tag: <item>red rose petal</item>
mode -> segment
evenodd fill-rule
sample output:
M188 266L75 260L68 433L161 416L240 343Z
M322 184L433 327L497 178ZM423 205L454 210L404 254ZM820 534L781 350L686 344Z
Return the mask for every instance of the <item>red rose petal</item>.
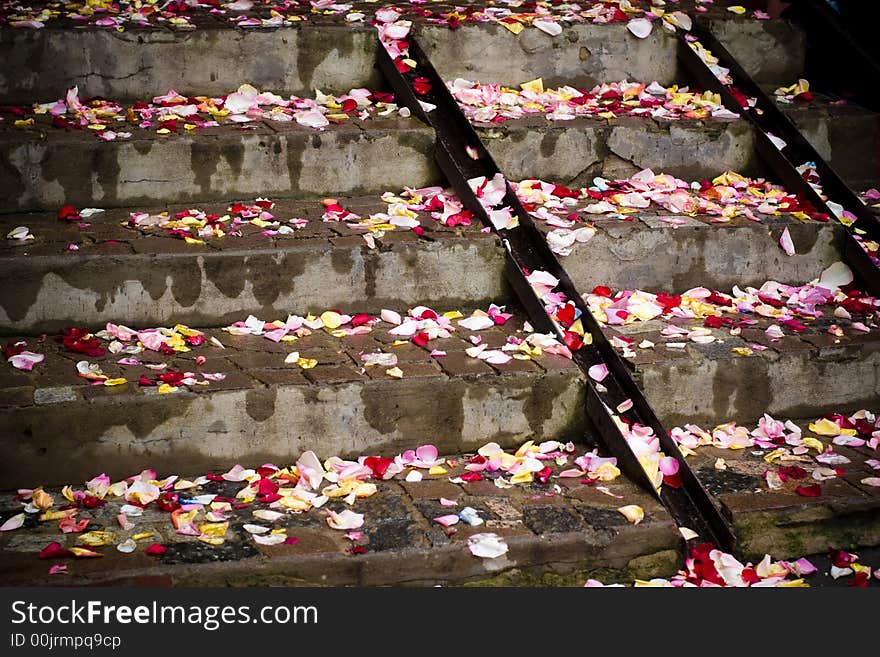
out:
M821 495L821 486L818 484L811 485L801 485L796 488L796 493L802 496L807 497L817 497Z
M52 542L42 550L38 555L40 559L55 559L72 557L73 555L70 551L57 542Z
M145 553L150 556L160 556L166 553L167 547L158 543L155 543L146 548Z

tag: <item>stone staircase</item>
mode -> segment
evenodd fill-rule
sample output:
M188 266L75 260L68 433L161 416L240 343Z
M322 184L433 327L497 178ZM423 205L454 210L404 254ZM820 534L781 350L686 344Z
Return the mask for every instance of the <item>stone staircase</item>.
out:
M373 107L364 118L349 116L320 130L267 118L162 134L126 121L131 136L103 142L93 131L57 128L45 114L24 126L6 112L0 125L0 234L26 225L35 239L0 243L0 327L11 344L21 340L46 359L27 372L6 365L0 377L0 485L7 490L81 482L105 471L114 482L148 467L188 477L269 461L284 466L311 449L321 458L397 453L431 442L445 455L470 455L490 441L514 452L526 440L595 444L583 407L583 374L564 356L510 348L521 357L495 362L467 353L480 343L495 351L533 335L504 278L504 250L479 224L449 226L429 216L443 206L411 211L421 225L355 225L445 181L432 160L432 131L397 107L382 117ZM378 495L352 507L368 516L366 554L351 554L350 543L325 526L318 510L283 521L301 540L297 546L252 546L237 514L227 544L214 549L168 531L166 515L149 510L147 528L172 549L159 565L149 555L108 553L101 565L76 561L78 582L398 584L485 580L497 583L572 583L592 572L619 579L674 573L681 540L671 516L648 495L620 477L602 493L576 479L511 492L483 482L449 484L455 466L420 483L380 481ZM284 97L386 90L375 64L374 3L353 3L367 23L316 10L272 29L234 27L229 17L193 10L190 25L124 26L124 31L50 23L42 30L0 27L0 106L25 106L63 98L68 89L130 107L173 89L187 97L221 97L246 83ZM715 341L703 344L662 332L672 323L690 330L704 325L666 317L609 327L648 399L667 428L693 423L709 428L732 420L752 428L764 413L805 424L830 412L876 411L880 387L877 327L862 333L841 320L841 335L829 335L829 316L777 341L766 338L767 318L731 336L729 326L709 329ZM594 236L560 259L582 294L599 287L680 294L699 287L726 292L771 281L803 286L840 259L841 226L779 214L717 222L711 215L682 216L652 205L625 218L593 215ZM731 170L753 177L767 175L754 153L751 129L745 120L724 118L659 120L635 116L557 121L537 115L475 126L509 181L539 179L577 189L651 170L698 183ZM419 40L442 76L513 86L534 79L581 89L622 80L687 85L676 59L676 40L659 27L639 41L619 22L570 24L555 38L531 26L516 34L499 24L463 21L457 29L417 19ZM761 479L762 455L739 458L715 449L730 465L718 471L700 449L694 460L749 556L797 557L797 551L880 543L879 490L841 477L824 498L769 490ZM820 99L786 108L794 121L855 190L862 191L880 181L880 116ZM718 1L707 15L713 30L758 82L770 89L795 83L803 71L804 38L787 23L734 16ZM108 322L137 330L184 324L202 335L187 351L146 350L124 365L103 338L100 356L73 352L51 337L68 327L103 330ZM481 508L490 528L510 540L509 559L491 566L465 552L460 542L483 527L443 533L432 521L438 497L459 498ZM33 555L58 533L29 519L25 529L0 534L0 571L8 582L55 582ZM223 238L132 225L134 214L171 217L194 209L226 220ZM450 315L453 330L420 344L409 334L395 334L383 311L420 317L422 306ZM513 314L504 324L474 331L457 323L494 303ZM371 317L372 332L335 334L334 317L313 322L326 311ZM316 327L296 340L264 338L293 314ZM194 382L161 395L160 365L172 372L195 372ZM76 363L86 359L117 385L97 385L77 374ZM631 527L615 509L633 502L648 511L646 522ZM852 472L871 473L869 448L851 449ZM271 200L264 224L232 208ZM58 219L66 205L105 210L71 222ZM227 330L250 317L279 324L259 330ZM115 527L109 507L93 516L93 527ZM777 243L787 228L797 255L786 256ZM397 358L367 367L364 355L384 352ZM324 221L334 206L359 218ZM235 490L211 485L202 491L234 498ZM17 508L10 495L0 507L4 519ZM457 9L432 3L434 18ZM790 540L789 519L798 519L798 540ZM266 18L266 6L239 15Z

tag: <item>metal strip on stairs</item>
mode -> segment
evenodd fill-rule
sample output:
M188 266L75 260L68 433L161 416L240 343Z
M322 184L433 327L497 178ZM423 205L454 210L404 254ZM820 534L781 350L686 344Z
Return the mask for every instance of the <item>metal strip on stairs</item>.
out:
M708 29L700 24L695 24L690 33L679 32L678 58L688 72L699 85L720 95L723 103L729 110L739 113L754 126L756 152L780 183L810 202L818 211L826 214L833 220L834 214L824 199L797 170L798 166L812 161L820 178L823 193L855 216L858 220L846 229L843 257L873 295L880 295L880 270L859 242L860 238L880 242L880 223L869 209L821 156L777 105L738 63ZM720 80L692 46L693 37L718 60L718 65L729 70L730 86ZM743 108L732 92L731 87L756 100L754 108ZM781 149L774 144L771 135L784 141L786 145Z
M679 525L693 529L699 536L696 542L710 542L729 552L735 549L735 538L730 525L712 501L638 387L625 364L601 330L584 301L509 185L505 180L506 193L500 205L512 209L519 222L519 227L495 229L506 251L506 272L508 280L536 330L565 338L563 327L551 318L527 279L527 273L544 270L560 281L554 290L561 292L575 305L584 329L584 346L573 351L573 359L585 375L587 418L626 476L659 499ZM407 39L410 60L416 63L416 68L402 72L380 42L378 50L379 66L400 102L435 130L435 160L464 205L487 226L492 226L489 216L467 181L482 176L490 181L500 170L412 34ZM665 483L656 488L626 439L613 413L631 426L638 424L649 427L658 438L662 451L678 460L680 484L677 488ZM604 363L610 374L599 384L587 374L590 367ZM633 404L627 411L613 411L628 400ZM428 112L423 109L421 101L436 106ZM418 77L422 79L417 93L413 84Z

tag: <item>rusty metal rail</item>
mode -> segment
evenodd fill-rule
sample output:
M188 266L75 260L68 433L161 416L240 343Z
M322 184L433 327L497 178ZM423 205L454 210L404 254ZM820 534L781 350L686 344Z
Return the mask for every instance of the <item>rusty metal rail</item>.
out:
M563 328L551 317L527 279L527 272L545 271L560 281L555 289L576 305L584 331L584 346L573 351L573 360L585 374L587 418L604 445L618 460L619 467L628 477L660 500L678 524L696 531L700 541L709 541L728 552L734 550L735 538L730 526L699 481L638 387L625 364L606 337L578 291L509 185L506 181L506 193L500 205L512 209L519 222L519 227L495 229L506 251L506 270L507 278L535 329L565 339ZM468 181L482 176L489 180L501 172L413 35L408 35L409 58L417 63L415 69L401 72L380 43L378 56L380 68L400 102L435 130L435 160L464 205L487 226L492 226L489 216ZM630 425L639 424L651 428L658 438L663 452L678 461L680 484L676 487L664 483L658 489L650 479L617 423L613 409L618 409L616 416ZM609 375L599 384L587 374L590 367L604 363ZM432 104L435 108L425 111L421 102ZM418 93L414 87L415 78L420 78Z

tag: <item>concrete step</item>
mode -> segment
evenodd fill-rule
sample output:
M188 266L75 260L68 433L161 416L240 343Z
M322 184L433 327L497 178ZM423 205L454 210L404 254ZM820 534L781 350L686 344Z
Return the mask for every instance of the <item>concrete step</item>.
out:
M862 480L877 478L876 449L866 446L846 446L837 443L841 439L812 431L809 427L823 416L819 415L802 420L794 419L783 434L793 435L792 426L796 426L802 438L811 438L822 444L824 454L813 448L799 455L792 444L780 444L784 452L773 455L776 444L758 445L748 434L759 430L754 423L740 426L736 443L744 446L740 450L725 447L732 434L733 427L722 427L715 433L711 424L699 427L718 437L707 445L696 447L688 461L718 507L732 522L742 555L756 562L769 553L776 559L796 559L804 555L826 552L830 549L858 550L862 547L880 545L880 489ZM776 480L777 489L770 489L765 473L769 471L784 474ZM804 496L797 488L817 486L814 497ZM832 476L824 480L815 479L814 472L819 468L825 468L818 476ZM774 419L779 421L779 426L790 418L777 415ZM838 476L828 473L827 468L840 470ZM829 405L825 410L829 413L839 412ZM871 436L858 436L863 441Z
M175 531L168 514L150 503L141 516L133 517L134 529L121 530L116 519L125 500L107 495L105 506L79 510L77 518L90 521L85 531L111 531L114 535L106 547L94 547L104 558L55 561L68 564L67 576L47 576L48 564L36 555L52 541L75 547L78 534L61 534L55 521L38 523L33 515L21 529L0 533L0 576L6 585L112 584L165 586L176 585L363 585L525 585L582 586L589 577L628 581L634 578L670 577L680 565L680 536L669 514L650 496L619 477L603 483L605 494L578 478L557 477L564 466L546 460L554 473L546 483L522 483L499 489L489 480L456 483L473 452L440 459L447 474L429 474L424 468L421 482L404 481L404 472L389 480L364 480L378 491L349 505L336 498L306 512L293 513L275 504L279 518L269 522L254 513L276 512L259 499L229 511L222 545L210 545ZM249 484L217 478L180 493L181 499L199 495L231 497ZM507 553L495 558L479 558L469 551L468 538L488 532L500 537L508 547ZM329 513L346 511L364 515L357 533L328 528ZM244 528L258 525L282 532L290 544L262 545ZM462 513L469 506L484 523L472 526L462 521L444 528L434 518ZM638 525L631 525L617 509L627 504L641 505L646 515ZM13 494L0 497L0 521L22 509ZM153 534L138 541L136 551L125 555L113 547L135 534ZM161 556L148 556L144 550L153 543L167 547ZM579 447L567 457L569 464L585 450ZM205 507L196 522L201 525L210 506ZM455 501L456 506L442 506L440 499ZM195 482L197 470L185 477ZM53 488L50 492L60 501L60 492ZM277 478L283 489L292 486Z
M171 325L180 322L196 326L222 327L249 314L271 318L321 308L378 313L384 307L413 307L420 304L448 307L487 305L494 300L505 301L511 297L504 283L504 255L499 242L476 225L448 227L432 219L427 211L415 212L424 232L422 238L408 228L387 224L392 205L376 197L336 198L341 207L360 218L352 221L322 221L327 207L320 201L280 201L267 211L279 225L256 226L247 219L237 228L231 222L242 217L233 203L199 204L199 211L231 219L222 225L225 235L197 239L198 229L190 230L190 243L169 233L170 228L131 228L132 211L156 217L163 211L173 220L177 213L194 209L194 205L153 208L110 209L74 223L59 221L55 214L6 215L0 218L0 233L5 235L16 226L28 226L35 239L23 243L6 239L0 246L0 276L17 281L16 292L0 296L0 322L7 333L54 331L71 324L99 329L107 322L125 321L134 325ZM385 228L373 233L357 222L384 216ZM289 222L296 217L303 226L294 230ZM282 229L290 234L264 234ZM254 199L241 205L254 208Z
M736 296L716 296L706 303L707 288L682 295L683 306L661 312L649 295L650 304L624 302L628 323L620 325L620 314L606 330L632 368L644 394L666 426L688 423L713 424L724 421L754 422L764 413L795 418L818 415L831 405L842 413L877 405L880 394L880 380L876 374L880 357L880 333L874 319L878 300L868 297L855 301L819 303L815 307L820 316L810 319L808 307L789 302L788 310L772 307L774 295L785 306L792 289L770 285L761 288L767 295L761 300L744 286ZM612 303L596 295L587 296L595 309ZM815 296L814 287L805 286L799 294ZM850 320L840 316L840 307L852 310ZM737 306L723 306L732 299ZM636 320L637 312L645 321Z
M782 108L821 156L827 161L852 189L859 191L871 187L880 177L880 114L871 111L852 103L839 102L817 95L811 103L795 103Z
M260 87L287 88L299 93L329 86L370 86L379 80L374 65L376 41L374 29L367 24L377 9L390 3L354 2L348 14L364 14L364 20L347 22L345 16L309 15L306 8L294 7L286 13L308 19L269 29L235 28L231 16L212 17L196 9L187 12L191 25L176 25L151 19L149 28L126 22L122 31L50 19L43 30L0 28L0 56L8 65L0 75L0 103L19 103L63 93L70 84L78 84L85 94L108 97L135 97L144 93L162 94L171 86L183 93L225 93L224 80L241 79ZM530 25L517 36L483 10L484 3L467 3L475 12L470 19L462 11L459 29L449 29L447 17L460 5L440 3L405 15L416 22L420 40L443 76L519 82L532 73L553 82L571 81L583 87L622 78L654 80L668 85L680 77L676 59L676 40L656 23L652 35L641 41L629 33L624 22L600 23L567 8L549 8L555 17L569 16L555 38ZM722 40L761 83L788 84L802 74L805 44L802 35L784 21L760 21L727 13L723 7L710 7L710 17Z
M597 232L588 242L572 244L571 254L562 258L563 265L579 289L590 290L599 285L611 285L617 289L663 290L677 294L699 286L728 291L735 285L761 286L767 279L792 284L804 281L839 260L844 230L841 225L814 221L804 222L786 215L760 217L760 224L741 217L722 224L716 223L717 217L700 214L692 216L666 214L650 209L632 216L630 221L599 216L592 222ZM795 255L789 257L779 246L779 239L787 228L795 248ZM539 227L546 235L554 228L542 222ZM665 223L671 218L681 225Z
M399 118L394 106L378 105L364 110L364 119L346 118L319 131L295 123L263 119L242 124L220 116L221 126L187 130L177 127L183 134L157 134L158 121L143 129L131 121L108 121L106 130L130 134L107 143L97 138L97 130L75 130L54 126L48 113L0 123L0 161L9 181L0 187L0 203L5 211L55 209L63 204L117 206L139 203L205 202L228 196L280 195L295 198L327 193L353 194L375 192L407 184L422 186L440 181L430 156L433 135L418 120ZM732 170L753 176L762 168L754 152L753 133L747 121L710 116L696 119L679 113L663 119L625 115L632 108L623 106L602 117L592 114L568 120L547 120L554 115L527 109L527 117L474 123L480 136L510 180L536 176L571 186L587 186L595 176L626 177L646 167L689 179L699 179L717 171ZM880 131L877 114L819 102L789 109L824 155L836 155L842 173L858 187L880 175L880 161L871 147ZM702 102L693 106L699 116L718 110L720 106ZM856 130L870 138L855 141L851 136ZM69 166L70 162L89 163L85 169ZM131 103L120 103L122 118ZM203 111L199 120L215 118ZM400 178L403 171L410 173L407 181ZM471 104L469 112L482 109ZM859 165L845 164L858 158ZM546 110L555 106L548 100Z
M815 221L802 214L796 198L780 186L758 179L726 173L702 182L670 176L648 169L627 178L591 181L586 188L559 188L556 182L527 179L516 183L518 194L574 282L581 290L591 290L598 285L609 285L617 289L663 290L677 294L700 285L727 291L735 285L761 285L769 279L797 285L840 259L843 227L835 221ZM780 248L779 241L787 230L795 251L790 257Z
M444 452L473 449L490 439L508 447L530 438L576 439L583 434L583 383L579 369L564 357L536 350L496 353L511 338L526 339L522 316L515 316L502 326L472 331L452 320L447 336L424 321L417 326L429 332L425 347L390 332L395 326L382 320L369 332L362 326L341 339L324 330L294 330L301 320L291 320L287 340L275 341L259 335L233 335L223 330L206 330L189 351L170 351L175 345L186 348L180 328L176 337L140 333L136 340L153 347L134 354L110 347L112 336L95 344L72 338L64 345L51 338L26 338L26 349L46 357L29 372L4 365L1 422L4 428L2 444L12 455L0 469L0 484L5 490L43 479L91 477L95 462L103 463L112 477L121 477L150 463L160 470L221 467L230 459L244 462L285 461L292 455L312 448L323 458L409 448L416 436L428 437ZM115 385L95 384L76 373L78 361L96 363ZM194 372L183 387L143 386L141 375L161 385L157 377L169 372ZM398 372L389 363L365 366L361 355L381 350L396 356ZM483 359L465 354L478 339L488 350ZM300 355L296 362L284 362L294 350ZM157 351L160 340L168 354ZM166 364L166 370L146 366ZM440 349L448 355L429 354Z
M145 94L159 95L172 87L182 93L227 94L230 79L246 80L262 88L284 88L301 93L340 85L346 88L377 85L380 77L375 67L376 38L374 29L334 24L293 26L277 29L237 29L225 21L201 14L197 19L195 29L127 27L123 32L93 27L74 29L50 26L38 31L23 29L0 29L0 55L8 65L0 75L0 96L4 103L26 103L37 97L53 98L75 84L87 95L111 98L135 98Z
M419 30L419 41L442 76L449 79L459 77L484 81L494 80L510 84L540 76L550 83L587 87L624 78L654 80L666 85L680 81L683 73L676 56L677 40L655 23L652 33L646 39L637 39L628 30L625 23L614 22L606 24L585 23L566 26L559 36L552 37L536 29L526 29L517 36L501 26L464 23L460 29L450 31L440 26L425 26ZM706 17L719 39L757 81L764 83L784 82L801 75L804 67L805 40L801 32L784 20L760 21L735 17L720 7L709 7L710 15Z
M44 114L32 127L18 128L6 122L0 133L0 165L5 174L0 185L0 206L5 211L55 210L64 205L111 207L139 204L204 202L230 197L282 196L300 198L326 194L329 188L338 194L381 193L387 189L400 189L406 184L421 186L437 183L440 177L428 155L433 143L433 133L415 118L372 118L364 122L355 119L320 131L291 122L260 121L203 128L192 134L157 134L155 125L148 129L131 128L131 138L102 142L89 130L69 130L52 127Z
M7 235L16 227L27 227L34 239L0 243L0 274L18 281L16 293L2 295L0 310L4 332L38 333L76 324L98 329L106 322L126 321L137 325L166 325L180 322L201 326L222 326L247 314L273 317L317 307L376 313L387 306L440 305L484 305L492 301L510 301L511 295L504 282L504 254L497 240L478 225L446 227L426 205L439 188L415 198L405 192L384 202L378 197L337 198L341 207L359 217L351 221L323 221L327 207L319 201L280 201L268 212L278 225L231 224L244 216L231 211L236 202L148 208L109 209L76 222L59 221L56 214L17 214L0 217L0 234ZM791 213L761 214L754 203L735 206L756 218L677 214L659 206L598 215L584 210L597 202L584 191L572 206L550 192L539 205L534 191L555 186L519 182L521 198L536 215L538 226L551 239L568 232L547 221L580 215L576 227L595 232L586 243L574 242L562 262L579 289L589 290L598 285L679 292L702 285L726 291L738 284L761 286L767 279L795 285L839 260L842 231L836 224L794 219ZM173 228L133 228L132 214L156 217L164 211L173 219L178 212L194 210L232 219L221 225L224 234L198 238L200 223L185 234L168 232ZM389 221L389 213L408 212L418 222L422 237L405 226L375 226L375 221ZM787 228L797 253L788 257L777 244ZM708 192L691 197L704 203L717 197ZM372 216L377 233L363 228ZM301 227L293 230L289 219L301 219ZM280 228L290 233L270 235ZM240 205L253 207L253 199Z
M705 176L708 171L736 170L748 174L757 173L758 162L753 151L753 134L750 125L739 119L723 119L659 121L641 117L621 117L608 122L596 119L578 118L568 121L548 122L543 116L512 120L489 127L480 126L477 131L492 156L510 180L520 180L531 176L555 181L568 186L588 186L596 175L611 178L626 177L648 167L677 176L691 179Z

